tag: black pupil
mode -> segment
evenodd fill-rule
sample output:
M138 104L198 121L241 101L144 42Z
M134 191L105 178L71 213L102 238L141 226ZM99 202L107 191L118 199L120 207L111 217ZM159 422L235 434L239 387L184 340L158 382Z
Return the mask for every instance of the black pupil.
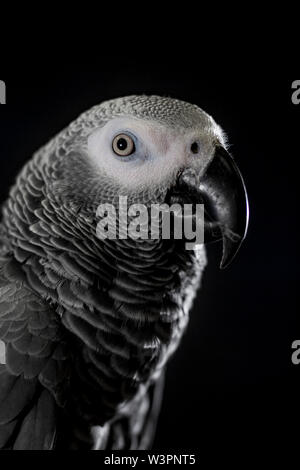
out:
M128 143L126 139L124 138L120 138L119 140L118 138L117 145L118 149L122 151L126 150L127 146L128 148Z
M191 145L191 149L192 153L196 154L197 152L198 154L199 146L198 148L198 144L199 143L195 142Z

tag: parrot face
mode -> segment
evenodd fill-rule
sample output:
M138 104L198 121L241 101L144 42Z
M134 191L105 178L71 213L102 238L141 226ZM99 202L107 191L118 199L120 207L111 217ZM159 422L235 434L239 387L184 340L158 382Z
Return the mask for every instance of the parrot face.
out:
M88 155L103 175L114 180L117 184L130 191L150 190L154 187L168 187L172 182L180 169L191 166L196 168L201 174L213 155L215 141L219 138L217 134L218 128L212 124L204 131L200 128L190 129L175 129L155 122L130 118L116 118L106 123L103 127L92 132L88 139ZM123 142L124 150L117 149Z
M129 203L181 203L204 204L204 242L223 240L222 268L231 262L246 234L248 219L247 196L243 180L234 161L227 151L223 132L213 119L197 106L174 99L155 96L130 96L105 102L84 113L37 152L20 173L3 208L0 251L0 408L0 448L32 449L73 448L146 448L150 445L160 399L160 382L166 361L176 349L188 321L188 313L198 287L206 261L204 247L186 251L184 240L121 239L101 240L97 237L97 209L102 203L118 204L119 196L126 196ZM91 437L91 427L99 427L96 439Z
M205 243L223 239L223 255L221 267L228 265L235 255L247 232L248 218L248 204L246 190L240 173L234 161L226 149L226 139L222 130L209 115L195 105L173 99L154 96L130 96L106 102L85 113L54 141L54 150L61 149L61 139L68 153L66 157L59 159L52 183L52 190L56 196L60 194L62 204L69 200L79 208L78 215L86 209L84 217L94 215L100 203L116 204L119 196L127 196L129 203L141 203L145 204L163 202L205 204Z

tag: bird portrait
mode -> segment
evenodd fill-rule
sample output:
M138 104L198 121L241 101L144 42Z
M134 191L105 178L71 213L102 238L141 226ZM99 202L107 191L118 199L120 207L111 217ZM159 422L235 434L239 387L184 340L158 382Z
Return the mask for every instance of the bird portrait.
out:
M181 341L184 349L184 333L188 326L189 314L207 264L205 245L214 242L222 243L221 269L227 267L232 261L246 235L248 220L248 205L246 188L237 164L229 152L226 135L212 117L196 105L168 97L136 95L108 100L86 111L36 152L19 173L1 210L0 235L0 449L19 450L50 450L59 449L82 450L129 449L138 450L151 448L160 411L166 367ZM204 205L204 242L187 249L185 237L128 237L102 238L98 237L99 205L115 206L118 226L118 204L120 197L126 198L128 205L141 204L148 208L155 204Z

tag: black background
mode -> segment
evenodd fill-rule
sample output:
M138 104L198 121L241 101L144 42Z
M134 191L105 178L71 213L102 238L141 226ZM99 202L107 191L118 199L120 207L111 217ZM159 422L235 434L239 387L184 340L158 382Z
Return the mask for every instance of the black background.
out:
M242 444L251 452L267 443L282 445L284 438L292 439L298 432L300 400L300 367L291 363L291 343L300 337L298 296L299 254L297 226L299 214L298 203L299 179L298 175L300 106L293 105L291 99L291 83L296 77L281 79L256 73L252 76L234 72L207 76L199 70L189 67L152 62L147 64L131 63L127 61L108 63L94 61L84 64L77 62L51 63L47 66L35 65L15 71L2 68L0 79L5 80L7 87L7 104L0 107L0 140L1 176L0 197L4 200L17 172L32 153L86 109L106 99L129 94L157 94L175 97L197 104L213 116L227 133L233 154L244 177L248 191L250 207L250 222L248 236L234 263L224 271L219 271L220 247L216 245L208 248L209 262L199 294L190 317L190 324L179 349L168 366L164 400L154 449L199 450L212 446L217 450L221 444L232 450Z

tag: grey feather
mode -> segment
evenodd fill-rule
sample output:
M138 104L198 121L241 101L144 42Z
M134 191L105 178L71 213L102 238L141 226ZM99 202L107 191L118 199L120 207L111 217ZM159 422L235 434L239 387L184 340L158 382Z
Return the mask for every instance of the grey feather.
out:
M189 131L196 127L210 130L213 120L196 106L169 98L134 96L105 102L83 114L34 155L21 172L4 206L1 225L0 276L0 338L5 342L7 360L2 381L0 374L0 416L4 412L3 428L0 427L0 441L4 447L13 435L13 421L20 413L19 433L11 444L13 448L92 448L95 444L99 448L145 448L150 445L157 417L159 397L154 392L168 359L177 347L188 321L188 312L206 262L204 249L197 251L186 251L182 240L99 240L96 234L97 218L96 213L99 203L115 201L125 190L100 173L87 158L87 139L92 132L117 117L128 116L177 130ZM166 184L128 193L129 200L148 203L164 201L171 183L169 179ZM97 442L93 442L92 430L95 426L107 430ZM6 392L11 381L14 394ZM51 409L51 417L48 416L48 403ZM6 402L10 411L5 415Z

